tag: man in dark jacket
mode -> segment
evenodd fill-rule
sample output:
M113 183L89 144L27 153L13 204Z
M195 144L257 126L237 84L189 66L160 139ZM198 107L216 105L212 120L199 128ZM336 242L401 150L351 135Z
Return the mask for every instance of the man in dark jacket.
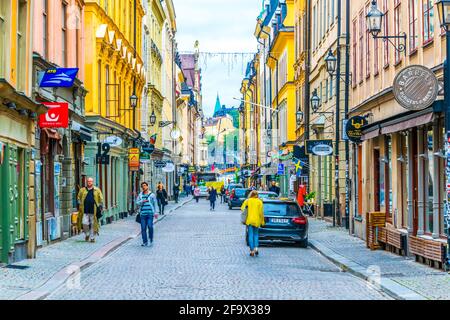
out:
M178 203L179 196L180 190L180 188L178 184L176 182L173 186L173 191L175 203Z
M280 189L277 185L275 181L272 181L272 184L270 188L269 187L269 191L276 193L279 197L280 193Z

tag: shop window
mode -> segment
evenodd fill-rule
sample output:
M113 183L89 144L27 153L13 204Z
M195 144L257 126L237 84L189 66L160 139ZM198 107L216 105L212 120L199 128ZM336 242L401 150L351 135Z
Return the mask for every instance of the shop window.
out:
M362 146L358 144L357 151L357 189L356 193L358 197L358 209L356 213L356 216L361 216L363 211L363 197L362 190L363 192L362 179L363 175L362 168L363 163L362 162Z
M381 211L381 206L384 206L385 201L384 200L384 170L379 170L383 167L381 165L380 150L375 148L373 152L374 166L374 210L378 212Z
M409 186L409 169L407 161L408 155L408 138L406 134L402 134L400 137L399 152L399 156L400 156L398 160L401 173L400 178L401 187L400 198L402 210L401 224L402 228L407 228L407 216L408 212L407 203L407 197L408 192L407 186Z
M433 22L434 17L433 10L434 12L433 5L433 0L422 0L423 6L423 40L424 46L432 41L433 41L434 33L434 20Z

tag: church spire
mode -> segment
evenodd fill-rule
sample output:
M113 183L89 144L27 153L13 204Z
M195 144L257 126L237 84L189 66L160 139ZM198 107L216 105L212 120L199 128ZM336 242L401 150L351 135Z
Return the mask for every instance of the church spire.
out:
M219 95L217 92L217 96L214 112L214 117L220 112L222 107L220 101Z

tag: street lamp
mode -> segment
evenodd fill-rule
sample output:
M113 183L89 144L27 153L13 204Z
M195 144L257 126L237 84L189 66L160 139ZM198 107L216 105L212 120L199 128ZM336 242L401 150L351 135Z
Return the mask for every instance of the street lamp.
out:
M304 115L304 113L300 110L299 109L296 113L296 115L297 125L300 126L303 121Z
M130 97L130 104L132 109L135 109L137 106L138 101L138 97L134 94Z
M154 110L153 110L151 115L150 118L150 125L153 126L156 124L156 116Z
M381 31L384 14L378 9L376 0L373 0L369 11L366 16L366 21L368 28L369 33L371 33L374 39L381 39L389 41L394 47L396 51L401 52L406 52L406 40L407 38L406 33L402 32L400 35L392 36L387 35L381 36L377 36ZM390 39L403 39L403 43L398 43L398 45Z
M382 20L384 16L384 14L378 9L376 0L373 0L371 6L370 10L366 16L367 23L369 32L371 33L373 37L377 37L380 32L381 32Z
M337 59L333 54L332 50L330 49L326 58L325 59L326 65L326 69L330 76L333 76L336 70L337 64Z
M450 25L450 0L440 0L436 2L436 4L438 9L438 13L440 21L441 27L445 28L447 31Z
M320 103L320 97L318 96L317 89L315 89L312 96L310 100L311 102L311 106L314 113L316 113L318 110Z

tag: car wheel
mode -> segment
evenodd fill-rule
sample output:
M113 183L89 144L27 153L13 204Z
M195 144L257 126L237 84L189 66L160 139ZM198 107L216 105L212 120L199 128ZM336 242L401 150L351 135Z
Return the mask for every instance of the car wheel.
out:
M308 246L308 238L307 238L303 240L298 242L297 245L301 248L307 248Z

